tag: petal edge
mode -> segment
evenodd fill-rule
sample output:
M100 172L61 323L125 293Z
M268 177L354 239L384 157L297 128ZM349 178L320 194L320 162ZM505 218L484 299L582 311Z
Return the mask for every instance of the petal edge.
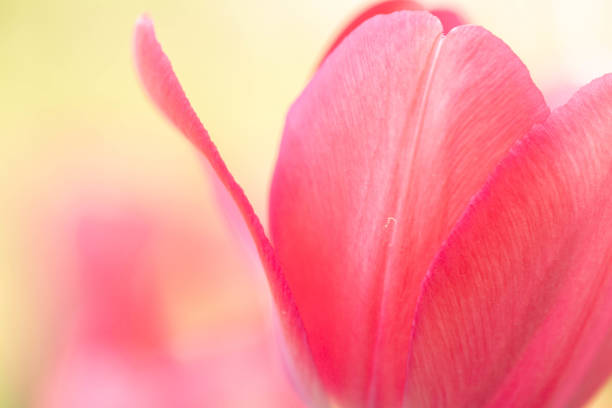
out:
M287 345L285 352L290 354L288 363L293 374L300 377L297 386L302 386L301 391L306 398L322 406L326 406L325 397L318 382L318 377L314 368L308 339L302 321L283 273L276 259L275 251L265 233L262 225L242 189L232 176L206 130L200 121L187 98L173 70L170 62L156 38L152 21L144 14L137 22L134 33L134 54L137 70L145 89L155 104L163 113L207 159L219 180L225 187L236 204L252 237L265 270L273 299L277 307L278 316Z
M564 106L554 111L546 122L533 128L501 163L457 224L431 266L423 286L413 329L412 351L405 391L405 406L564 406L581 403L612 370L612 361L604 355L612 341L612 267L612 219L612 137L612 76L608 75L585 86Z

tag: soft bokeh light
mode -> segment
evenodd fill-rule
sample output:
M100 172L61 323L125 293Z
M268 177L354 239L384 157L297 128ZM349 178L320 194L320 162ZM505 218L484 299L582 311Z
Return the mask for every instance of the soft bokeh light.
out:
M265 285L261 271L250 263L247 253L239 251L218 211L199 156L150 105L135 76L131 52L132 27L138 15L147 11L155 20L158 31L195 108L202 118L234 174L248 193L265 225L268 184L286 111L306 83L322 53L345 21L368 3L360 0L263 1L147 1L5 0L0 3L0 88L1 92L0 209L3 216L0 243L0 407L27 406L33 404L62 347L63 332L70 323L71 308L80 307L70 294L74 286L69 274L75 256L67 232L83 208L103 219L114 220L127 207L149 217L155 230L150 271L162 280L161 290L174 353L183 361L203 355L228 378L239 372L238 361L262 343L258 368L243 372L236 386L243 392L254 392L266 372L275 373L279 388L260 398L281 398L288 388L270 336ZM579 86L612 69L612 3L602 0L583 2L579 7L572 1L435 0L422 2L427 6L445 6L458 10L471 22L485 26L511 46L529 68L535 80L553 102L558 104ZM593 406L612 406L610 386L593 401ZM231 392L224 380L209 381L220 394ZM250 380L256 387L244 387Z

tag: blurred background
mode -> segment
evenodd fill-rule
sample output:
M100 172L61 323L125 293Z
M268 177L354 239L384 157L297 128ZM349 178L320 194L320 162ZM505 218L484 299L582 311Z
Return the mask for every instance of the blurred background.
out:
M113 398L128 389L141 406L192 406L188 400L200 400L199 406L299 407L277 357L268 319L268 301L262 271L238 245L219 214L198 155L146 100L136 77L131 58L132 27L139 14L147 11L155 21L158 35L195 108L265 224L267 189L286 111L305 84L326 47L345 22L368 3L360 0L261 1L61 0L0 0L0 212L3 216L0 234L0 407L121 407ZM447 7L459 11L469 21L486 27L506 41L522 59L552 104L560 104L579 86L612 69L612 2L606 1L461 0L440 2L422 1L426 7ZM611 385L592 401L592 407L612 406ZM107 396L107 400L88 401L92 393ZM178 394L186 396L184 402L164 399ZM115 327L116 319L128 322L125 327Z

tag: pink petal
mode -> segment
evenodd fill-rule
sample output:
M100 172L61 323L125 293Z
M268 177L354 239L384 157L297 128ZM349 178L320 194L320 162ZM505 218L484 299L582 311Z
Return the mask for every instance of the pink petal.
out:
M202 406L203 396L197 395L201 387L197 388L191 385L179 366L160 356L143 359L102 348L93 348L87 345L77 344L65 350L48 377L44 380L32 406L39 408L167 408L194 408Z
M283 274L276 260L274 251L259 221L243 191L230 173L205 129L192 108L172 68L170 61L163 52L155 36L152 20L144 16L137 21L134 37L134 51L136 64L140 78L151 99L176 127L183 133L208 160L217 177L229 192L241 213L253 239L267 275L272 295L278 309L280 321L289 346L287 352L291 354L288 362L297 365L292 371L298 371L302 374L301 385L305 388L303 392L320 404L324 404L322 394L319 389L307 337L302 322Z
M350 33L367 20L377 15L384 14L389 14L397 11L408 10L424 10L423 6L416 1L406 0L389 0L374 4L363 11L351 20L335 39L319 63L319 67L329 55ZM445 9L433 10L432 14L439 18L443 26L444 33L446 33L456 26L464 24L463 18L456 13Z
M443 26L443 30L445 34L449 32L455 27L466 24L465 19L461 15L454 11L449 9L434 9L429 11L440 20Z
M238 340L221 336L222 344L213 348L207 343L206 348L214 352L190 357L189 361L175 360L169 350L161 349L145 358L132 353L124 353L113 348L95 347L81 343L70 344L63 352L36 391L33 406L39 408L222 408L234 407L297 408L304 407L288 384L283 372L277 366L278 362L270 359L269 345L265 339L243 337Z
M475 406L506 407L579 406L611 372L612 316L612 138L612 75L586 85L567 105L553 112L545 124L536 126L510 153L477 196L442 248L427 275L415 322L413 352L408 371L406 406Z
M361 12L348 23L337 36L325 53L318 65L320 66L333 50L353 31L365 21L377 15L384 14L388 14L402 10L425 10L420 4L415 1L407 0L389 0L374 4Z
M443 40L441 23L427 12L400 12L370 19L350 34L323 64L289 113L271 191L270 215L273 243L307 329L316 364L326 386L340 400L353 405L397 406L402 396L413 312L422 279L439 246L487 176L519 136L548 116L548 109L522 63L505 44L480 27L469 26L457 27Z
M166 328L163 323L162 301L159 297L158 283L146 267L147 253L150 249L152 237L152 218L142 213L125 209L106 217L88 208L84 208L75 230L77 251L78 293L79 329L82 340L98 344L104 344L119 350L129 350L139 353L160 347L165 343Z

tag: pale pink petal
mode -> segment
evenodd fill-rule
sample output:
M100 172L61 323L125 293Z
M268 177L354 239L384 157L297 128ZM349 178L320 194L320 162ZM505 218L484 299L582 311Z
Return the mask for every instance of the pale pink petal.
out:
M132 353L124 353L111 347L94 348L87 344L71 344L62 354L38 391L32 406L38 408L255 408L298 408L304 406L289 385L283 371L277 366L278 362L270 359L269 345L262 339L233 339L223 338L223 344L214 348L206 347L214 352L190 358L189 362L175 360L169 350L157 350L157 354L142 358Z
M78 291L78 328L81 341L107 345L118 350L131 350L139 353L162 346L166 339L161 300L158 295L159 290L158 283L146 267L146 252L150 247L152 238L151 220L146 214L133 212L125 213L118 212L106 217L99 214L87 212L80 216L74 232L76 236L76 252Z
M201 407L222 408L228 407L241 408L301 408L305 407L291 387L283 369L275 344L265 337L244 336L244 334L233 340L223 339L216 345L207 345L213 352L200 356L192 365L192 369L195 375L193 385L202 390L206 403Z
M612 341L612 136L612 76L607 76L584 87L564 106L553 112L544 125L537 125L510 153L476 197L447 240L429 271L424 285L415 321L414 337L406 387L406 406L467 407L477 406L506 407L579 406L611 372L610 345Z
M327 57L350 33L367 20L377 15L384 14L389 14L397 11L408 10L424 10L423 6L418 2L409 0L391 0L379 2L373 5L364 10L351 20L340 32L330 46L319 63L319 67ZM465 24L463 18L458 14L450 10L444 9L439 9L430 11L441 21L443 28L443 32L446 33L456 26Z
M78 344L68 348L57 362L49 377L45 380L32 406L39 408L169 408L199 408L206 400L199 390L191 384L180 367L167 359L161 358L151 358L141 359L109 349L92 347L88 345Z
M444 39L440 22L427 12L400 12L371 18L350 34L323 64L289 112L271 192L270 214L272 238L305 325L318 369L327 388L340 400L350 405L371 402L377 406L397 406L402 396L408 352L410 326L420 285L427 269L445 237L486 178L517 138L549 115L542 96L532 82L524 66L505 44L480 27L466 26L456 28Z
M318 403L323 404L323 395L320 391L310 352L308 341L302 322L283 274L275 258L274 250L266 236L260 222L241 188L231 175L204 127L193 110L181 86L172 69L171 63L162 50L155 36L153 22L144 15L136 24L134 39L134 50L136 65L141 80L150 97L171 122L183 133L208 160L212 168L232 197L240 211L254 241L265 270L273 297L278 309L278 314L286 339L289 344L287 352L291 354L288 363L297 365L292 371L301 373L300 385L304 387L303 392Z

